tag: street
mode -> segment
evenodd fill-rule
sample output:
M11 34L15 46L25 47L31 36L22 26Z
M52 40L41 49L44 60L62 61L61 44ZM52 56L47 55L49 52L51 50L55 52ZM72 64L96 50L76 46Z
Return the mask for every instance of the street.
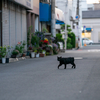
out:
M37 58L22 60L20 61L7 64L0 64L0 100L100 100L100 46L92 46L92 45L80 49L78 50L67 50L66 53L60 53L59 55L47 56L43 58ZM57 56L68 57L75 57L75 59L76 69L72 69L71 66L72 65L67 65L67 69L64 69L64 65L61 66L60 69L57 69L57 67L59 63L57 60Z

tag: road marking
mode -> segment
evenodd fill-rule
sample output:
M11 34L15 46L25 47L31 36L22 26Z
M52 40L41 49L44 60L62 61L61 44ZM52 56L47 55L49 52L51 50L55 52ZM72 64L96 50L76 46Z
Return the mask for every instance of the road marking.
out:
M76 57L73 59L78 59L79 60L84 58L81 57Z
M100 50L96 49L92 50L88 50L88 52L100 52Z

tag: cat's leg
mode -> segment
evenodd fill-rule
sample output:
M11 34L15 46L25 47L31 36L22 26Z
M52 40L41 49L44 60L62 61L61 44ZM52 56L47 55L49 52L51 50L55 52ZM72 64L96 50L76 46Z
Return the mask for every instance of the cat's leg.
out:
M74 68L75 70L76 66L74 62L71 64L73 65L72 68Z
M59 68L62 64L61 63L58 65L58 70Z
M66 63L65 65L64 63L65 67L64 69L66 69Z
M74 67L73 65L72 68Z

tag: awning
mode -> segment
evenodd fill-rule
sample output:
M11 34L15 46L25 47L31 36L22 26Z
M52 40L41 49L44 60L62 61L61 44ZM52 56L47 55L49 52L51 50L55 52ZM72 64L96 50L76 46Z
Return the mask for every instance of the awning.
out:
M64 22L57 20L56 19L56 24L61 24L59 25L66 24Z
M64 12L61 10L57 8L55 8L55 14L56 24L64 24L65 20L64 16Z
M86 28L87 33L88 32L90 32L94 29L90 28Z
M91 28L86 28L87 31L91 31Z

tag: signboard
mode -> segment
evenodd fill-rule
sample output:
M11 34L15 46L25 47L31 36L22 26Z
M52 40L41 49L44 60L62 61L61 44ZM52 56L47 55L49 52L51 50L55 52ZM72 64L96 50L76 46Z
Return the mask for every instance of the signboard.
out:
M65 19L63 11L57 8L55 8L55 19L63 22L65 21Z
M77 19L79 19L79 16L77 15L74 17Z
M12 1L21 5L29 9L33 9L33 0L9 0Z
M86 26L83 26L83 30L86 30Z

